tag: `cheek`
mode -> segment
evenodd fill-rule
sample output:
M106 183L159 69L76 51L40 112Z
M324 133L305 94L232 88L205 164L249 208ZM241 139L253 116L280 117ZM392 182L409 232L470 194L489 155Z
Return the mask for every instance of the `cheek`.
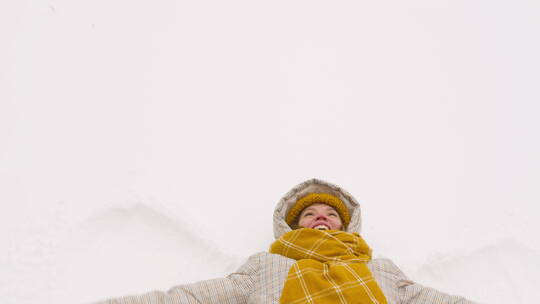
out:
M335 227L339 229L343 228L342 227L342 223L340 219L336 218L334 218L332 222L334 226Z
M302 227L303 227L310 222L309 218L302 218L298 221L298 225Z

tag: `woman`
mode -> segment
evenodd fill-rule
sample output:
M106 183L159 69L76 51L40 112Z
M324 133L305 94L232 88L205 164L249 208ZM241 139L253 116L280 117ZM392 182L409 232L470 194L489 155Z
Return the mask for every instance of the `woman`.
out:
M423 304L473 304L462 297L448 295L412 282L405 276L393 262L387 259L371 259L371 250L359 235L361 223L359 204L350 194L339 187L317 179L311 179L293 188L279 202L274 211L274 234L276 241L270 246L270 252L261 252L251 256L248 260L238 271L223 278L202 281L197 283L177 286L166 292L153 292L142 295L108 300L101 303L112 304L244 303L277 303L298 304L302 303Z

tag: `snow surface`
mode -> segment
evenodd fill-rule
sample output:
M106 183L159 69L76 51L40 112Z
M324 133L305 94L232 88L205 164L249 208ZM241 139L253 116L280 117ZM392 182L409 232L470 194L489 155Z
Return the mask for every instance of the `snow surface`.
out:
M483 303L536 303L540 295L540 223L540 144L539 137L540 2L536 1L306 1L106 1L33 0L0 2L0 298L3 304L57 303L87 303L109 297L166 289L178 284L222 276L236 269L250 254L267 249L272 241L272 210L281 196L298 183L314 176L341 185L359 199L363 212L363 235L378 256L391 258L415 281Z

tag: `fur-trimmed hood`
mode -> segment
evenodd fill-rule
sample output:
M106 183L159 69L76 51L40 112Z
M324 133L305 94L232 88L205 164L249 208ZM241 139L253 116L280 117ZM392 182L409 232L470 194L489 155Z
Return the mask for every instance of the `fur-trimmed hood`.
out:
M347 228L347 232L356 232L360 233L361 225L361 215L360 206L356 199L346 191L338 186L315 178L306 181L294 187L280 199L275 209L273 218L274 230L274 236L276 239L287 232L291 231L291 227L285 222L285 218L288 212L298 199L303 197L308 194L313 193L329 193L341 199L346 205L351 215L351 220Z

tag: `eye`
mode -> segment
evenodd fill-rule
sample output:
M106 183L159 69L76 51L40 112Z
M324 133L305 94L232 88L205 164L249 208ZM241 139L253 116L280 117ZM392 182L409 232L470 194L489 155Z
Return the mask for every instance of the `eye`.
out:
M337 214L335 213L330 213L329 216L332 216L337 217Z
M314 214L312 212L308 212L303 215L304 216L310 216Z

